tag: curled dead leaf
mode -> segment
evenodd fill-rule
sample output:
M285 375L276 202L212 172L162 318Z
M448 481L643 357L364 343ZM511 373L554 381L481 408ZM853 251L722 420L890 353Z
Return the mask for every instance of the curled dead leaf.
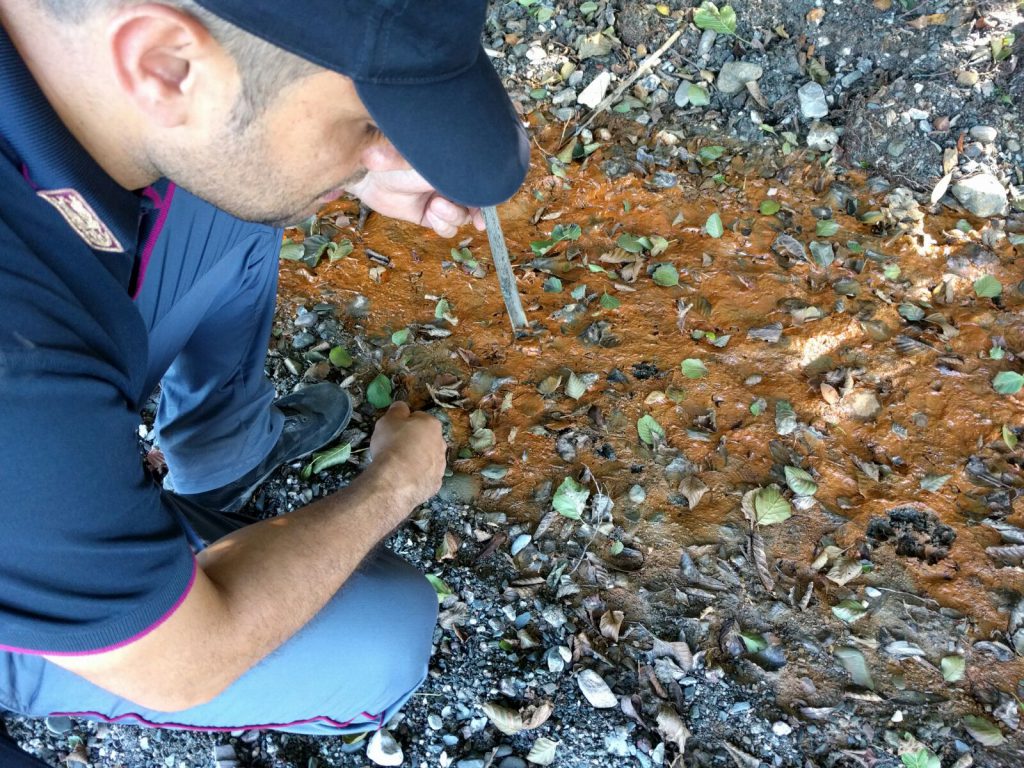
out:
M601 634L614 642L618 641L622 623L624 619L624 615L622 611L615 610L605 612L600 619L600 626Z

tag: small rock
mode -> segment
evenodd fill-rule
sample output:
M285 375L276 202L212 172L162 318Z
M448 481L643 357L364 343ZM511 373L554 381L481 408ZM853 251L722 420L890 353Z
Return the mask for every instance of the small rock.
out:
M810 127L806 141L808 147L815 150L823 152L831 151L837 144L839 140L838 132L829 124L821 121L816 121Z
M881 411L881 405L874 392L863 390L853 393L848 400L850 410L855 417L864 420L870 420L876 418Z
M957 182L952 188L952 194L970 213L981 218L1003 215L1007 208L1008 197L1005 189L996 177L989 173L983 173Z
M801 113L805 119L813 119L827 116L829 110L824 90L820 84L812 81L805 84L798 91Z
M577 102L586 106L593 110L605 97L610 84L612 76L610 70L604 70L597 75L594 79L576 98Z
M910 108L906 113L910 120L915 121L919 121L928 119L930 115L928 111L916 108Z
M236 768L238 764L237 755L234 747L230 744L222 744L214 746L213 755L216 768Z
M677 89L674 94L674 102L678 107L683 108L689 105L689 95L690 83L684 80Z
M956 79L959 85L971 87L975 85L979 82L980 76L977 72L969 70L958 72Z
M498 768L527 768L527 765L526 761L519 757L515 756L508 756L501 760L502 761L498 764Z
M552 105L559 107L569 105L577 101L577 95L574 89L570 88L567 88L560 91L553 96L551 100Z
M758 65L749 62L739 61L732 61L724 64L719 73L716 83L719 90L728 95L734 95L744 90L746 83L760 79L763 73L762 68Z
M646 492L644 488L638 484L634 484L629 490L628 495L630 501L637 504L643 503L646 498Z
M994 143L998 135L998 131L995 127L983 125L979 125L971 128L969 132L972 139L984 143Z
M441 717L435 713L429 715L427 721L430 728L435 731L440 730L443 726L443 721Z
M772 730L775 735L782 737L786 736L792 733L792 728L787 723L780 721L776 721L772 726Z
M439 494L441 499L449 502L470 503L481 493L481 482L479 478L461 473L455 473L444 479Z
M310 346L316 342L317 338L309 332L303 331L294 335L292 342L292 346L296 349L302 349Z
M51 716L44 719L47 730L56 735L62 735L71 731L73 726L70 718L66 716Z
M366 752L367 756L373 763L383 766L400 766L404 759L402 748L387 729L382 729L375 732L369 740Z

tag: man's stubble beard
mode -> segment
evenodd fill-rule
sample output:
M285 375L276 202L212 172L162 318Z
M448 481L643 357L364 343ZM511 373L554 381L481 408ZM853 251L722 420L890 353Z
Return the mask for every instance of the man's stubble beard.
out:
M325 202L324 197L333 190L352 186L366 175L366 169L361 169L321 190L311 194L302 189L303 180L286 177L267 160L268 154L258 119L238 133L225 134L198 150L158 152L150 160L160 174L197 197L240 219L276 228L296 225L313 215ZM293 202L282 202L281 197L286 194Z

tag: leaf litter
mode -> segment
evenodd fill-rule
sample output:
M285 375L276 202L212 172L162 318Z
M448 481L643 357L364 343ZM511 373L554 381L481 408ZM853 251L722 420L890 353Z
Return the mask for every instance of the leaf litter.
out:
M845 700L870 708L873 696L894 696L896 672L889 666L929 665L933 682L925 683L901 669L916 696L939 686L956 686L973 670L977 643L1000 643L960 627L892 569L942 568L951 551L963 556L943 531L947 510L894 519L884 499L935 505L948 494L1002 524L1013 508L998 495L1016 487L1013 398L1023 386L1016 339L981 338L964 332L981 313L1001 313L1016 302L1007 270L923 262L914 255L928 243L918 237L912 248L865 211L892 211L884 196L855 191L860 200L856 216L838 204L830 218L815 218L800 195L754 183L745 198L746 213L729 208L728 229L682 201L659 221L640 184L625 184L599 207L573 179L589 172L568 165L536 210L560 212L556 227L509 233L530 319L538 318L548 334L512 344L481 322L475 329L456 326L494 303L473 277L471 261L481 262L476 241L444 255L465 269L451 272L418 300L428 308L412 316L399 312L392 327L411 329L377 359L342 334L328 340L351 351L353 371L372 361L393 386L393 397L416 395L422 371L431 370L432 399L450 405L454 471L486 478L502 496L477 496L472 504L501 509L508 522L480 522L496 512L473 513L459 545L445 538L434 566L450 593L438 595L446 609L445 635L458 647L462 564L473 549L496 564L495 554L513 557L515 571L508 576L507 599L548 601L583 619L575 636L542 619L525 603L511 613L504 652L526 663L536 654L546 670L573 671L577 698L642 722L666 756L707 748L682 702L712 695L703 677L728 680L743 662L758 675L790 675L796 661L822 671L810 674L819 690L787 704L795 714L777 730L821 721ZM942 383L935 402L956 402L997 428L982 437L935 434L943 414L907 394ZM659 564L673 548L682 552L672 578L639 601L620 601L612 590L636 590L635 574L670 576ZM925 635L941 630L957 640L959 651L909 636L891 612L900 606L916 611ZM719 145L694 148L699 174L719 186L731 149ZM993 568L1018 561L993 527L979 555ZM982 632L1006 632L1005 613L975 592ZM735 763L757 759L758 746L734 736L717 750ZM564 759L563 739L553 731L530 741L538 758ZM939 688L956 697L961 712L985 711L964 689ZM469 387L473 374L512 380L499 391ZM960 718L953 726L980 745L966 724L994 744L997 736L977 723ZM967 344L1008 350L1004 358L974 356ZM501 705L519 712L526 699L510 687ZM390 271L400 273L401 250L373 244L392 259ZM937 598L964 611L966 598L938 591ZM449 345L468 351L446 358L430 353ZM452 337L424 335L421 326L448 330ZM621 662L623 648L638 656L635 668ZM337 262L352 279L357 260ZM435 386L439 363L452 379ZM765 609L776 600L778 620Z

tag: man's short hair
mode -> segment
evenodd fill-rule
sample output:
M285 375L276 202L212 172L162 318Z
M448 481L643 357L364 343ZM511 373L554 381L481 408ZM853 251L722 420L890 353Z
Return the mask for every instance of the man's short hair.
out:
M264 111L283 88L295 81L320 70L317 66L254 35L222 19L191 0L154 0L160 3L180 10L193 16L205 26L212 36L235 61L241 80L241 94L233 109L231 119L236 129L243 130ZM38 0L39 4L54 17L65 23L80 23L98 10L139 3L145 0Z

